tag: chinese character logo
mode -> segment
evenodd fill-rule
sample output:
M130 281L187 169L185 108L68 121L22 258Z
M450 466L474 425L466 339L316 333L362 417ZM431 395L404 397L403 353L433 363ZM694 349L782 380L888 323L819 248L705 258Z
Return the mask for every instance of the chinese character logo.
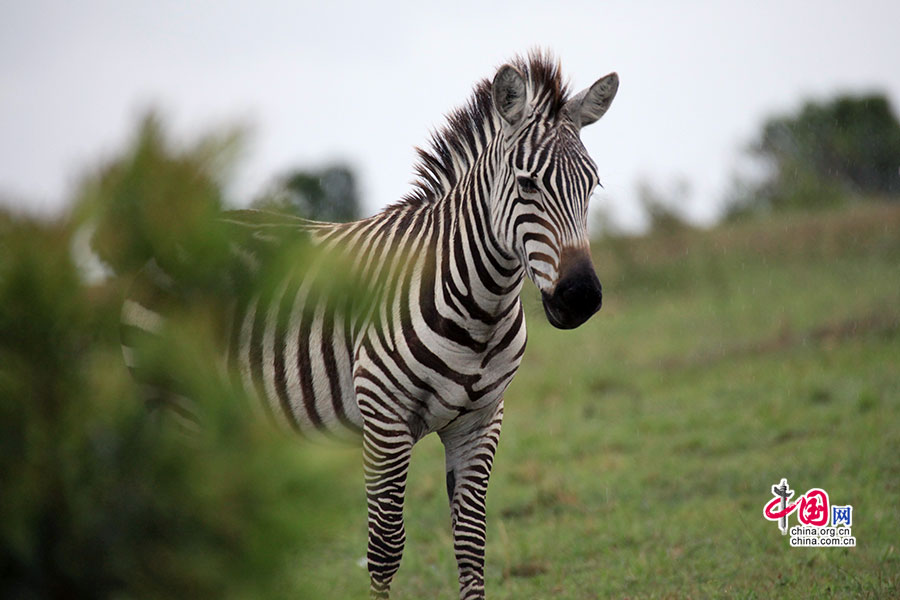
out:
M852 527L852 506L842 506L832 505L832 526L845 525L848 527Z
M820 488L812 488L794 500L795 491L790 489L786 478L782 478L779 483L771 487L772 499L765 504L763 512L765 518L770 521L776 521L783 535L787 535L790 530L791 546L855 546L855 538L851 535L852 517L852 506L831 505L828 493ZM792 529L789 525L789 516L795 512L799 524Z
M805 525L810 525L818 527L822 527L827 525L829 520L829 501L827 492L818 488L814 488L809 490L801 497L798 515L800 522Z
M779 527L783 535L787 535L787 517L796 507L796 503L789 505L787 503L793 495L794 491L789 489L786 478L782 478L779 484L772 486L772 492L775 498L764 507L764 514L767 519L779 522Z

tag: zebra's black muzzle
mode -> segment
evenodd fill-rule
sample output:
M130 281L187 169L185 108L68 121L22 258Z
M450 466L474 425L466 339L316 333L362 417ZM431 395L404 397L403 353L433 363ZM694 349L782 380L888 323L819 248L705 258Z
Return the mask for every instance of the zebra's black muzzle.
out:
M602 300L602 288L588 253L583 251L573 255L564 251L561 262L560 277L552 293L542 292L542 300L547 318L553 326L562 329L571 329L580 326L601 308Z

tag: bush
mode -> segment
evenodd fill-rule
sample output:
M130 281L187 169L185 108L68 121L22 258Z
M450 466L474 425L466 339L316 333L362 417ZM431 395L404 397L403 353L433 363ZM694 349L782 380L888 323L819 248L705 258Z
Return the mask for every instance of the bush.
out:
M118 334L120 307L128 277L89 286L72 257L73 234L87 221L96 224L104 259L124 271L132 270L147 253L183 251L215 260L219 233L207 225L220 193L214 180L183 157L147 152L149 135L141 135L137 151L93 181L74 218L48 223L0 214L0 481L0 595L4 598L129 598L218 597L251 598L300 595L290 563L300 560L335 517L331 471L347 470L317 450L303 447L249 416L243 396L211 366L218 363L216 335L202 303L172 316L175 324L166 338L165 368L175 371L196 403L204 425L199 432L189 436L146 411L122 360ZM179 225L161 237L173 209L157 194L162 189L179 190L183 213L174 208Z

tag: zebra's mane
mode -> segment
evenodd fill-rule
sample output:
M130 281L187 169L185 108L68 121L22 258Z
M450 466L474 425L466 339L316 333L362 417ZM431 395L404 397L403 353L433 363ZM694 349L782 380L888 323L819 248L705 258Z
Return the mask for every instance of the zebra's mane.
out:
M415 167L416 178L413 182L414 189L400 201L400 205L434 203L448 193L471 167L473 161L494 135L500 123L495 121L490 80L484 79L476 85L472 96L465 105L448 114L446 125L432 134L430 149L416 148L420 160ZM568 87L562 78L559 62L548 53L533 50L527 57L516 56L510 63L522 72L531 87L535 110L554 120L558 117L568 97Z

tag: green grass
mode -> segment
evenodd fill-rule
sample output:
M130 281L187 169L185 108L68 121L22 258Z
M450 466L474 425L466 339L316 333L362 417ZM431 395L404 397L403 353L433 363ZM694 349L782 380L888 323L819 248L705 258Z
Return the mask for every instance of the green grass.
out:
M533 289L525 293L530 341L522 367L506 396L506 418L488 496L487 590L489 598L692 598L900 597L900 245L900 206L869 206L853 210L637 239L609 240L595 244L596 265L606 292L604 310L577 331L556 331L547 324ZM414 451L406 504L407 548L392 590L396 599L455 598L457 591L440 442L430 435ZM826 489L834 503L852 504L856 549L791 548L774 524L763 519L762 509L781 476L800 494L812 486ZM316 558L295 566L297 578L323 598L365 598L367 586L366 568L357 565L365 550L365 515L361 467L346 474L359 479L358 494L335 494L347 520L322 541Z

